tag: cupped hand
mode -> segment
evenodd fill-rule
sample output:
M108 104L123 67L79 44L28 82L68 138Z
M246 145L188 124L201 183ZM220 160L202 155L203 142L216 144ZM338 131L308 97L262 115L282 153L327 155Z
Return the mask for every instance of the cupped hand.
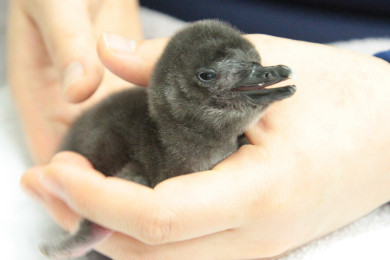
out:
M49 164L31 169L23 176L22 185L42 201L58 222L67 230L75 230L80 216L117 231L96 249L114 259L144 258L153 259L247 259L276 256L335 230L351 222L390 200L390 152L388 148L390 144L390 65L378 59L327 46L283 39L261 35L247 36L257 46L265 65L285 64L294 69L299 76L296 94L291 98L272 105L261 120L245 133L253 145L245 145L210 171L195 173L166 180L153 189L113 177L106 177L95 170L86 159L74 153L64 152L55 156ZM131 81L135 74L147 81L154 63L166 41L140 42L134 54L120 57L101 41L99 48L104 63L114 72ZM144 60L143 67L134 68L131 59ZM144 74L136 74L137 69Z
M62 1L40 0L10 0L8 28L8 79L14 99L20 114L29 147L36 162L40 163L47 162L58 147L62 137L78 114L97 100L111 92L130 84L109 73L105 73L96 51L97 38L104 32L119 34L138 40L142 37L138 11L138 4L136 0L121 0L117 1L99 0L74 0ZM85 100L93 94L100 84L99 90L92 98L80 105L73 105L68 102L78 103ZM131 48L131 42L121 48Z

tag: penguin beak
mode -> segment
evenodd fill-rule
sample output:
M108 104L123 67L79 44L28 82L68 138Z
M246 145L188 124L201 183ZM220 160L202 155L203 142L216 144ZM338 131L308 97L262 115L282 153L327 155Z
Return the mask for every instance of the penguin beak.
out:
M294 78L295 75L292 70L288 67L284 65L280 65L268 67L264 67L259 64L252 65L252 67L248 77L238 84L240 85L230 90L232 91L241 94L245 96L254 103L259 104L263 104L287 98L293 95L296 91L296 87L294 85L276 88L266 88L280 82L289 79Z

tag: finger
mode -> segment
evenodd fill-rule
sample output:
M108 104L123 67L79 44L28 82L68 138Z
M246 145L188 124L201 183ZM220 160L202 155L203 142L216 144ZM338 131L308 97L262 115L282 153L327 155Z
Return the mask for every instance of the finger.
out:
M50 214L61 227L68 231L73 231L77 228L80 217L73 211L61 200L54 196L43 187L39 181L39 177L42 171L41 167L35 167L28 170L23 176L20 181L21 185L26 192L35 199L44 204L45 208L49 211Z
M117 35L109 34L103 34L98 41L98 53L104 65L111 71L125 80L135 84L143 86L148 85L155 63L160 56L167 42L167 39L161 39L137 41L127 39Z
M137 85L146 86L149 82L154 66L158 59L161 55L169 39L158 39L137 41L122 37L118 35L110 34L105 33L99 38L97 46L98 53L102 62L110 71L124 79ZM250 35L246 35L248 39L253 41L258 39L260 36ZM265 36L267 41L269 39Z
M248 229L244 230L229 230L193 239L160 245L149 245L141 242L133 238L120 233L115 233L111 236L103 243L99 245L96 249L100 252L114 259L127 259L130 254L135 259L191 259L257 259L261 257L276 256L283 251L265 240L257 239L253 239L253 230Z
M106 177L91 168L83 167L62 159L64 152L55 157L52 163L45 168L42 181L46 188L64 199L72 209L91 220L106 227L126 233L146 243L156 244L193 238L233 228L239 227L247 222L254 205L258 203L263 184L267 184L266 180L258 184L257 182L262 173L258 167L253 165L253 157L259 155L254 146L246 146L214 170L182 176L168 180L158 185L154 190L138 184L111 177ZM74 154L64 153L71 156L81 157Z
M43 5L39 5L34 1L27 1L28 8L41 33L50 56L54 64L62 78L62 89L66 97L73 102L79 102L85 100L95 91L102 79L103 73L103 67L97 56L95 48L96 44L96 38L93 33L93 29L90 22L89 15L85 1L45 1Z

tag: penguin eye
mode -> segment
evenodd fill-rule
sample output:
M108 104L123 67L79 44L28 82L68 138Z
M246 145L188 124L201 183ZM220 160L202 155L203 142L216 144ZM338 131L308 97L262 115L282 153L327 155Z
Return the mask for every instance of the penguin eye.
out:
M198 79L204 82L208 82L212 80L216 77L216 72L213 70L207 70L203 71L197 74Z

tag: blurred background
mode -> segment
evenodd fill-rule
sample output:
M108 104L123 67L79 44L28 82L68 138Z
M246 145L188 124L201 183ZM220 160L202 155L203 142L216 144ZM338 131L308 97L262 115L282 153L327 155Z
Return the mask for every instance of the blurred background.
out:
M390 37L390 1L386 0L273 0L194 0L190 1L176 0L140 0L141 4L145 6L173 16L185 21L191 21L208 18L218 18L229 22L246 33L259 33L306 41L324 43L354 39L385 37Z

